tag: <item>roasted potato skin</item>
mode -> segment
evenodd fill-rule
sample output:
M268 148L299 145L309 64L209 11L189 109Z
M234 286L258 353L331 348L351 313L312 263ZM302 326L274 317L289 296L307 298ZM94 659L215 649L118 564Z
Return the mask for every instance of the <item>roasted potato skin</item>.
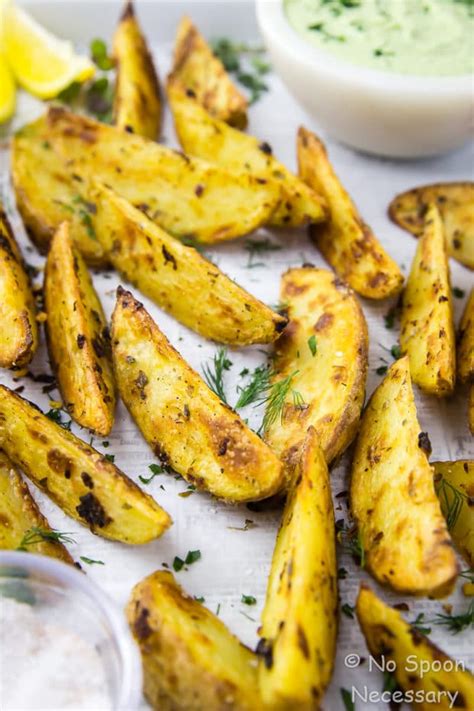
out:
M407 357L403 357L393 364L382 382L374 392L363 415L354 454L350 492L351 510L356 521L367 567L377 580L400 592L424 595L440 596L450 593L459 569L433 483L433 470L429 464L425 450L428 446L426 433L422 433L418 422Z
M51 244L46 263L44 287L44 302L47 315L46 330L49 355L64 403L71 416L78 424L104 436L110 433L114 421L115 389L112 368L110 342L106 319L102 307L83 259L73 245L70 223L64 221L57 231Z
M332 675L336 647L338 595L334 516L329 475L324 455L319 446L316 430L310 426L300 454L300 459L295 468L292 484L285 508L274 551L260 633L262 638L259 647L263 652L259 667L259 682L263 701L272 709L286 711L309 711L320 708L323 695Z
M450 511L454 511L458 508L454 502L459 501L459 507L457 515L455 515L450 528L450 534L455 544L466 560L471 568L474 568L474 509L473 505L474 499L474 460L459 460L450 462L433 462L435 487L440 503L443 514L446 518Z
M281 279L280 301L284 303L289 322L275 346L272 382L276 383L294 374L291 384L292 390L301 394L303 404L296 403L289 391L281 416L272 423L265 433L265 440L290 471L299 457L299 451L309 425L315 428L319 443L328 463L340 456L355 436L364 400L368 361L368 332L364 315L352 290L336 278L332 272L312 267L290 268Z
M458 375L461 382L465 383L474 382L474 288L472 288L463 312L459 326L458 338L457 363Z
M203 37L188 17L184 15L179 24L176 37L172 70L168 82L181 84L196 95L197 99L212 116L240 129L244 129L247 124L247 99L234 85L220 60L215 56Z
M109 256L112 263L119 273L143 293L189 328L212 340L237 346L275 341L286 324L286 320L240 287L194 249L173 238L125 200L103 185L96 185L90 196L96 207L95 223L97 234Z
M152 58L134 11L133 3L129 1L126 5L113 38L113 53L116 69L116 79L113 112L114 124L120 128L140 135L153 140L157 139L161 126L162 111L159 82Z
M427 210L424 233L419 239L416 252L402 297L400 346L403 353L408 355L412 380L422 389L431 395L444 396L451 394L454 388L456 371L455 362L456 353L452 299L449 272L448 258L443 224L438 209L433 205Z
M0 343L0 367L17 369L21 369L30 362L38 346L38 332L35 314L35 304L19 248L14 237L8 218L0 202L0 324L2 332Z
M402 289L403 276L397 264L385 251L368 225L364 222L352 200L341 184L328 158L325 146L316 135L302 127L298 131L297 152L300 178L307 184L326 199L330 214L326 224L310 226L310 236L327 261L342 280L346 282L359 294L370 299L383 299L396 294Z
M103 249L95 235L91 223L93 206L87 199L82 186L82 179L79 175L70 173L65 169L64 162L53 150L44 133L44 122L36 122L21 129L12 139L11 170L17 206L29 236L40 252L46 253L55 232L61 223L66 219L71 222L74 241L87 263L95 267L105 267L109 264Z
M4 386L0 385L0 440L2 448L11 460L67 514L89 528L93 532L103 537L131 544L145 543L158 537L169 527L171 521L168 515L151 496L147 495L131 480L103 455L45 416L38 408Z
M435 708L439 711L446 709L459 708L468 711L474 707L474 678L469 671L464 670L464 665L459 665L416 629L405 622L398 611L384 603L367 586L362 585L357 599L356 614L371 655L381 664L392 661L396 664L393 674L400 688L405 692L419 692L418 701L416 694L410 706L418 711L431 711ZM441 691L449 691L455 699L454 706L447 696L438 696ZM428 692L437 696L439 703L429 701ZM451 670L443 663L453 661Z
M25 534L33 528L38 528L44 531L52 531L47 520L41 513L26 484L5 453L0 450L0 549L17 550L22 546ZM38 554L47 555L58 559L66 563L73 564L73 560L65 546L59 541L42 540L28 545L27 550Z
M116 306L112 319L112 347L114 367L120 395L153 451L188 481L222 499L231 502L243 502L265 498L277 492L282 484L282 466L278 459L261 439L245 425L238 415L222 403L170 344L141 304L129 293L119 287Z
M144 693L152 708L161 711L257 711L262 708L259 696L257 678L257 659L254 653L241 644L230 632L219 618L182 590L170 572L161 570L152 574L137 584L133 590L126 611L129 625L141 651L144 675Z
M185 152L216 164L232 171L247 173L261 180L279 185L281 189L281 201L269 221L274 226L294 227L323 220L327 217L325 201L313 190L273 157L271 147L265 142L241 132L212 117L198 102L194 96L186 94L182 87L175 82L168 85L168 97L172 108L176 132L181 145Z
M207 243L220 242L247 234L268 221L281 197L278 183L262 183L255 177L242 173L236 174L138 136L55 107L50 109L45 119L39 119L37 125L44 127L45 138L67 166L70 175L84 178L94 178L106 184L141 209L169 233Z
M450 182L423 186L409 190L396 196L391 203L388 210L390 218L399 226L417 236L423 234L424 224L424 216L428 205L433 203L437 205L443 219L445 227L449 254L466 267L474 270L474 182Z

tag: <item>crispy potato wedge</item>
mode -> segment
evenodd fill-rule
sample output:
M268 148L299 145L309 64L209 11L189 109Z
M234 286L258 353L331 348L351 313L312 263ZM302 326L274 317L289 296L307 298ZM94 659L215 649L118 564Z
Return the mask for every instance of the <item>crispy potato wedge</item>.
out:
M431 395L446 396L453 392L455 381L455 338L448 258L443 224L436 206L432 205L426 214L425 229L424 234L420 237L402 299L400 345L402 353L408 355L412 380L423 390Z
M71 229L75 243L88 264L98 267L103 267L109 264L103 249L95 234L91 221L93 206L87 199L82 186L82 179L77 174L71 175L65 170L64 162L52 149L44 134L42 123L37 122L21 129L12 139L11 170L17 206L31 240L42 253L46 253L54 233L62 222L67 219L71 222Z
M455 544L469 564L472 569L474 566L474 460L460 460L451 462L433 462L435 487L441 505L441 509L446 519L450 534Z
M113 54L116 67L116 79L113 111L114 123L118 127L153 140L157 139L160 130L162 111L158 78L152 58L134 11L133 3L129 0L121 17L113 38Z
M274 551L260 633L261 639L258 650L262 652L259 668L259 682L263 701L272 709L309 711L320 707L323 695L332 675L336 647L338 598L334 516L329 475L323 452L319 447L316 430L310 427L300 453L301 457L295 468L293 482L286 504Z
M172 109L176 132L181 145L186 153L215 163L221 167L233 171L247 173L269 183L276 183L281 186L282 200L269 221L271 225L292 227L320 221L326 219L326 208L324 199L273 157L270 145L229 126L224 122L214 118L200 105L194 96L187 95L182 86L172 82L168 87L168 96Z
M183 236L207 243L220 242L247 234L268 221L280 199L280 185L275 181L262 183L255 177L244 173L238 174L188 156L159 144L82 116L76 115L59 108L50 108L46 119L39 119L37 123L54 149L65 161L70 174L85 174L103 182L144 211L165 230L176 236Z
M374 299L383 299L398 293L403 286L403 276L397 264L385 251L368 225L364 222L352 200L341 184L328 158L325 146L315 134L301 127L298 133L297 151L300 177L308 185L324 197L329 207L330 216L326 224L310 226L310 236L327 261L340 277L345 281L358 293L367 298Z
M114 266L120 274L183 324L209 339L234 345L245 345L274 341L287 323L286 319L275 312L240 287L194 249L173 238L125 200L103 185L97 185L91 192L91 198L96 206L95 225L96 231Z
M114 420L115 394L109 335L105 315L84 261L72 242L70 223L64 221L57 231L51 244L46 263L44 286L44 302L47 315L46 330L49 355L65 406L73 419L82 426L104 436L110 433Z
M169 78L169 82L176 82L193 91L199 101L212 116L243 130L247 124L247 113L248 101L232 82L221 61L215 56L203 37L188 17L184 15L178 27L175 44L172 71Z
M188 481L222 499L232 502L242 502L266 498L278 491L282 483L282 466L278 459L261 439L247 427L238 415L222 403L170 344L141 304L128 292L119 287L116 306L112 319L112 349L115 374L121 397L153 451Z
M420 431L411 383L408 358L404 356L391 366L385 378L372 395L362 419L354 454L350 494L352 512L357 523L367 567L377 580L401 592L417 594L443 595L449 593L454 583L458 570L456 559L434 487L432 469L428 462L426 451L429 447L428 435Z
M417 236L421 235L424 230L424 218L427 207L430 203L435 203L440 211L445 227L449 254L462 264L469 268L474 269L474 182L453 182L423 186L401 193L394 198L389 207L389 216L399 226Z
M262 708L259 697L257 677L257 657L253 652L240 643L219 618L182 590L171 572L161 570L150 575L134 587L126 609L128 622L141 651L144 675L144 693L152 708L161 711L223 711L256 711Z
M411 699L410 707L422 711L427 711L457 708L467 710L474 708L474 676L464 668L464 663L454 661L416 629L405 622L400 613L385 603L367 586L361 585L356 605L356 613L370 653L381 666L387 668L387 662L391 661L395 663L393 674L400 688L405 692L407 701Z
M331 271L309 267L289 269L282 277L280 299L285 305L290 321L276 344L272 380L273 385L291 380L281 415L271 418L265 433L265 440L290 471L299 457L299 450L309 426L313 426L327 461L331 462L343 452L355 436L364 400L368 361L368 338L367 325L361 308L351 289L337 280ZM267 402L267 420L271 401ZM295 399L294 392L300 394Z
M5 453L0 450L0 549L18 550L23 548L34 553L50 556L71 564L74 562L67 549L60 540L48 540L47 534L53 532L47 520L41 513L26 484ZM35 536L35 528L38 532Z
M145 543L162 535L171 523L171 519L152 497L145 493L111 462L93 448L45 416L38 408L4 386L0 384L0 440L1 446L10 459L67 514L103 537L131 544Z
M461 382L474 382L474 287L471 291L463 312L459 326L459 331L458 335L459 341L457 355L457 363L458 375Z
M0 324L2 335L0 342L0 367L20 369L27 365L31 360L38 346L38 331L35 316L35 304L19 248L17 244L7 217L0 202Z

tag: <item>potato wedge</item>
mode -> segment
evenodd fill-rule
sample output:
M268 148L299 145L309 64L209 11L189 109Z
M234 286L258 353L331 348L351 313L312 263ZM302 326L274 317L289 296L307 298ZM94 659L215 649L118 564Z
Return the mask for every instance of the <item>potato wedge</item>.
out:
M175 43L172 71L169 78L171 82L178 82L194 92L198 100L212 116L243 130L247 124L247 112L248 102L244 95L234 85L220 60L215 56L203 37L188 17L184 15L178 27Z
M261 439L245 425L238 415L222 403L170 344L141 304L128 292L119 287L116 306L112 319L112 347L114 368L120 395L146 440L158 456L191 483L229 502L242 502L266 498L278 491L282 483L282 468L278 459Z
M108 328L102 307L83 259L73 245L70 223L64 221L57 231L51 244L46 263L44 286L44 302L47 315L46 330L49 355L66 409L78 424L104 436L110 433L114 421L115 393Z
M397 264L385 251L368 225L364 222L352 200L338 179L327 156L325 146L315 134L301 127L298 133L297 151L300 177L303 181L326 199L330 213L329 220L322 226L310 226L310 236L325 258L341 279L345 281L358 293L367 298L374 299L383 299L398 293L403 286L403 276Z
M201 106L193 95L186 94L181 84L171 83L168 87L168 97L172 109L176 132L181 145L186 153L216 164L221 167L233 171L247 173L261 180L280 184L283 199L269 220L271 225L293 227L326 219L326 207L323 199L282 164L273 157L270 145L229 126L224 122L214 118Z
M447 595L454 583L458 570L456 559L433 483L433 471L428 462L426 451L429 447L428 435L420 431L411 383L408 358L404 356L391 366L385 378L372 395L362 419L353 461L350 494L352 512L357 524L367 567L377 580L401 592L417 594Z
M143 138L79 115L75 115L60 108L50 108L46 118L38 120L38 126L43 128L45 137L66 163L70 175L84 174L103 182L144 211L165 230L176 236L183 236L207 243L219 242L241 236L266 223L280 200L280 186L276 181L263 183L253 176L233 173L211 164L186 156L179 152Z
M209 339L234 345L245 345L270 342L275 340L286 324L286 320L240 287L194 249L173 238L125 200L103 185L97 184L91 192L91 198L96 207L96 214L94 220L96 232L113 265L120 274L183 324Z
M153 60L135 14L133 3L129 0L126 4L113 38L113 52L116 68L116 77L113 112L114 124L120 128L154 140L159 136L162 112L159 83Z
M155 711L223 711L256 711L262 708L259 697L257 678L257 657L253 652L240 643L219 618L182 590L170 572L161 570L150 575L134 587L126 609L127 618L142 655L144 678L144 694Z
M412 380L424 391L432 395L445 396L453 392L455 380L455 340L452 299L449 274L448 258L443 224L437 207L433 205L427 210L424 234L420 237L402 299L400 345L402 353L408 355Z
M466 383L469 391L468 412L468 420L470 431L474 436L474 289L472 289L467 302L460 322L458 335L457 368L458 376L461 382Z
M271 399L267 404L266 421L270 420L264 436L266 442L291 471L299 457L299 450L309 426L313 426L327 461L331 462L343 452L355 436L364 400L368 361L368 333L364 314L352 291L336 279L333 273L322 269L305 267L289 269L282 277L280 299L285 305L290 321L276 344L272 380L272 385L289 383L282 412L271 415Z
M399 226L417 236L422 235L424 228L424 217L427 206L431 203L435 203L440 211L445 227L449 254L462 264L469 268L474 269L474 182L449 182L418 187L395 196L389 207L389 216Z
M41 513L26 484L5 453L0 450L0 549L6 549L13 550L24 549L30 552L50 556L71 564L75 563L62 542L48 539L47 534L53 532L47 520Z
M474 708L474 678L462 662L457 662L448 656L415 628L406 623L400 613L385 603L367 586L361 585L356 607L356 613L370 653L382 668L386 668L389 661L395 663L393 674L400 688L406 695L405 699L413 709L420 711L430 711L457 708L467 710Z
M323 695L332 675L336 646L338 597L334 515L329 475L323 452L319 447L316 430L310 427L300 454L275 546L260 630L261 639L258 649L262 654L259 666L259 682L263 701L272 709L309 711L320 707Z
M0 367L20 369L27 365L31 360L38 346L38 331L35 316L35 304L19 248L17 244L7 217L0 202L0 326L2 334L0 341Z
M98 267L108 266L108 261L101 245L97 239L92 224L90 211L94 207L87 198L82 187L82 179L77 174L71 175L65 170L64 162L52 149L50 144L42 133L41 125L37 122L21 129L12 139L11 170L17 205L30 238L42 253L46 253L54 233L62 222L67 219L71 222L71 229L75 243L88 264Z
M467 561L471 568L474 568L474 460L460 460L451 462L433 462L435 487L441 505L441 509L446 519L450 534L456 546Z
M9 458L67 514L103 537L131 544L145 543L162 535L171 523L171 519L152 497L145 493L111 462L93 448L45 416L38 408L4 386L0 384L0 445Z

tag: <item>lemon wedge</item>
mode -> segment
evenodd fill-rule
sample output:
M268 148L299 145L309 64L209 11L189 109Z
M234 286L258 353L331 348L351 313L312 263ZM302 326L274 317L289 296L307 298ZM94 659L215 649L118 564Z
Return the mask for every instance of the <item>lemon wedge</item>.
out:
M39 24L21 8L7 3L3 10L2 35L3 47L7 60L18 83L29 92L41 99L51 99L74 81L82 82L91 77L95 71L94 65L88 58L75 54L71 42L58 39Z
M16 87L13 75L5 59L4 55L0 51L0 124L7 122L13 115L15 108Z

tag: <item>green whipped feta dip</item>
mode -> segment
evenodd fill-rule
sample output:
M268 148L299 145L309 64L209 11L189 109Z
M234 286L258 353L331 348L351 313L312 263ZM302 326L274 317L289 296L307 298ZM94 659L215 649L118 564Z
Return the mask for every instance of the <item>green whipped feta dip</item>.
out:
M474 0L284 0L284 6L289 23L305 40L347 62L389 72L425 76L448 76L470 74L474 69Z

